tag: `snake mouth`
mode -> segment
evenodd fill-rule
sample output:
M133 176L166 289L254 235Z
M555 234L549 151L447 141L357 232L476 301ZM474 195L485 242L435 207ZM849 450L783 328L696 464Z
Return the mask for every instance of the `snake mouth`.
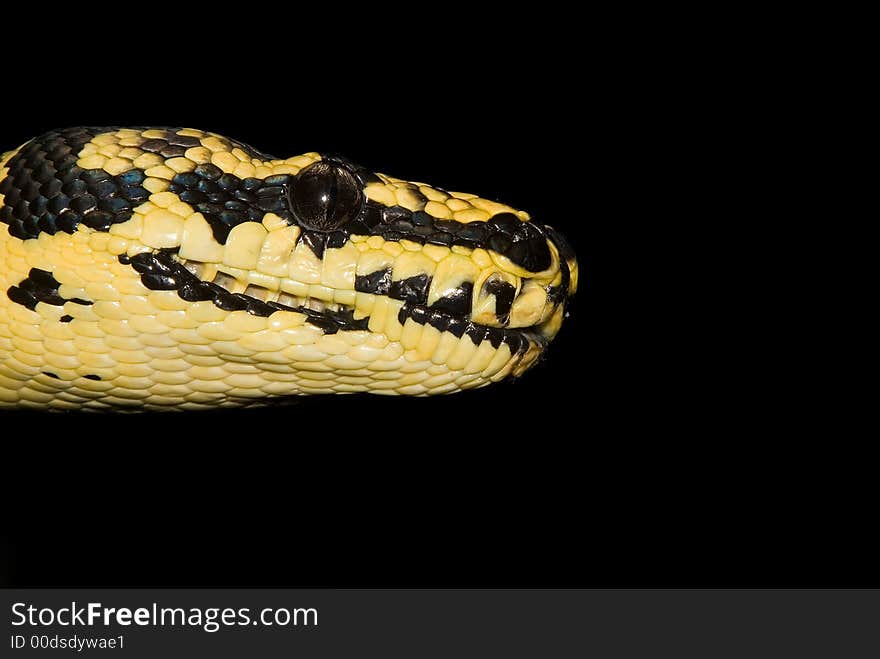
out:
M398 339L409 323L431 328L461 340L468 339L479 347L484 341L496 349L505 344L512 355L541 353L552 335L547 328L560 316L564 305L559 305L558 312L539 324L521 328L501 328L478 323L468 315L460 315L444 309L379 295L369 296L372 300L361 297L355 304L340 301L348 292L321 287L313 291L287 279L278 286L271 287L248 281L247 273L216 264L180 259L175 250L160 250L139 253L132 257L122 256L119 261L132 266L139 273L144 284L152 290L175 290L182 299L192 302L210 301L219 308L229 311L241 310L257 316L269 316L280 310L306 315L305 321L329 334L344 331L366 330L384 334L391 340ZM364 303L371 303L369 313Z
M429 325L441 332L447 332L460 339L466 336L477 345L487 340L495 349L506 343L513 354L523 354L533 348L544 349L548 339L541 331L549 321L522 328L501 328L475 322L469 315L460 315L440 308L373 295L371 315L364 315L363 306L330 300L328 291L318 291L319 297L308 294L300 295L251 283L233 275L214 264L179 259L178 263L204 286L208 284L217 293L219 288L227 293L224 302L226 307L233 305L258 315L280 311L289 311L305 314L308 322L330 332L341 330L379 330L382 320L376 318L377 314L384 316L384 330L388 330L392 320L396 320L401 329L411 320L420 325ZM286 287L290 289L301 285L289 281Z
M142 283L151 290L174 290L184 301L209 303L223 310L267 317L282 311L300 315L300 319L277 317L272 326L279 327L286 322L304 323L326 334L362 331L398 344L435 363L447 363L456 369L461 356L475 348L511 363L508 372L517 377L533 363L562 326L568 299L577 288L577 262L565 239L549 226L536 224L525 247L545 255L540 259L508 249L506 254L492 249L411 244L403 240L390 242L379 236L351 235L348 242L318 250L297 227L272 217L268 223L247 222L233 228L222 247L205 234L206 222L198 216L186 220L199 226L164 241L169 247L150 246L158 242L151 227L140 230L140 252L118 256L140 273Z

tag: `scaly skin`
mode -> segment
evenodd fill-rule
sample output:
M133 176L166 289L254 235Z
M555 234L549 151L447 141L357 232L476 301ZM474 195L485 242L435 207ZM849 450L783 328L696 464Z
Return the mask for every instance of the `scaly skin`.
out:
M221 136L193 129L101 129L55 131L0 156L0 406L60 409L186 409L253 404L292 394L363 392L412 395L442 394L481 386L522 373L532 365L562 325L566 300L577 288L577 265L572 252L553 230L531 222L526 213L495 202L372 173L342 159L311 153L277 160Z

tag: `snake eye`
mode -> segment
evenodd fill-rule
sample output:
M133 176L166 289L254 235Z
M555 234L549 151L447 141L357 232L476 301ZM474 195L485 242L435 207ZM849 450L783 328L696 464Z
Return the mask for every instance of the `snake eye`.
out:
M292 209L300 224L306 228L318 231L333 231L357 217L361 209L363 198L360 185L352 173L346 168L338 164L320 161L301 171L291 187L290 196Z

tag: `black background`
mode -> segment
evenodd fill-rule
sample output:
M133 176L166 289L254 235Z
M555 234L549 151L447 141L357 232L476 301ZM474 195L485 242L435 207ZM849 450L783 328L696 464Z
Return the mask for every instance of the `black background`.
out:
M820 462L829 455L787 417L786 383L751 368L757 344L749 327L760 309L741 310L712 265L727 256L732 231L727 194L716 195L718 181L741 165L728 157L724 124L705 119L648 61L606 41L593 42L577 29L555 26L553 46L537 46L526 35L547 26L523 24L523 32L461 33L457 40L423 35L389 45L375 35L341 49L322 39L297 52L280 42L247 67L211 53L164 67L131 57L83 57L57 71L19 68L14 85L7 80L0 145L10 149L52 126L89 124L192 126L215 131L282 157L311 150L338 152L377 171L503 200L562 230L578 253L582 282L569 317L545 361L517 382L432 400L361 397L310 398L288 407L198 414L90 415L1 413L7 510L4 582L27 586L582 586L855 585L880 582L861 568L866 529L848 506L864 496L857 481L844 493ZM436 59L425 59L425 40L435 43Z

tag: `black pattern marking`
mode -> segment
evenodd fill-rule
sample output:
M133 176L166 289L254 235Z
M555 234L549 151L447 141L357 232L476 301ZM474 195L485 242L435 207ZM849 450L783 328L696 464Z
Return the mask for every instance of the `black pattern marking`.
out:
M532 272L541 272L551 266L551 257L543 227L538 223L522 221L513 213L501 213L492 217L487 221L477 221L464 223L453 220L437 219L422 211L413 212L399 206L381 207L381 222L374 224L370 230L370 235L377 235L391 241L408 240L422 244L434 244L446 246L458 245L473 248L490 249L506 257L516 264Z
M327 234L308 231L304 231L301 236L301 240L309 247L318 259L322 259L324 251L327 245Z
M409 302L416 304L425 304L427 299L428 290L432 279L426 273L401 280L392 282L388 294L392 298Z
M449 332L460 338L466 334L476 346L488 339L494 348L498 348L502 342L508 345L512 354L523 354L528 350L530 343L546 344L546 340L539 335L520 329L505 329L490 327L472 322L464 318L456 317L435 309L422 305L405 302L398 313L398 321L403 325L409 317L421 325L428 324L442 332Z
M392 275L392 270L389 268L376 271L367 275L357 275L355 278L355 290L359 292L370 293L381 295L387 295L391 287Z
M10 300L31 310L35 309L38 300L30 293L16 286L12 286L7 291L7 295Z
M463 282L460 286L440 298L433 303L430 308L435 311L459 316L463 316L470 313L472 306L473 282Z
M416 304L425 304L432 279L428 274L422 274L401 280L392 280L392 269L388 268L375 271L367 275L359 275L355 277L355 291L380 295L386 295L394 299L406 301Z
M44 303L56 306L62 306L69 301L87 306L94 303L79 298L65 299L59 293L58 289L61 284L54 278L50 272L32 267L27 277L16 286L11 287L6 291L9 299L34 311L38 302ZM70 317L64 315L60 320L67 323L64 319Z
M102 379L99 375L93 374L88 374L84 376L82 376L86 379L88 379L98 381L102 380Z
M149 192L140 186L145 177L141 171L131 171L114 177L99 169L85 170L76 165L79 152L94 136L117 128L87 128L79 127L49 132L28 142L7 164L8 174L0 183L0 194L4 194L4 202L0 212L0 221L8 225L10 235L24 240L37 237L41 232L54 234L59 231L73 233L80 223L100 231L107 231L112 224L123 222L130 218L134 207L148 200Z
M568 291L571 279L571 274L568 261L575 258L574 251L561 234L551 227L547 226L546 229L550 238L558 250L560 264L559 262L561 280L559 285L555 286L551 286L547 288L547 295L548 301L554 304L559 304L565 302L568 298Z
M8 174L0 183L0 192L4 197L0 220L9 225L9 234L23 240L37 237L42 232L54 234L60 230L72 234L80 223L100 231L107 231L111 225L129 220L134 208L148 200L150 193L141 186L146 177L144 171L135 168L115 177L100 169L85 170L76 165L79 151L97 135L118 130L118 127L78 127L48 132L30 141L7 163ZM207 192L194 186L191 194L182 199L200 209L211 223L218 240L224 244L230 228L243 221L260 221L269 209L284 214L286 203L283 199L252 199L250 195L258 188L276 184L249 178L246 186L236 177L225 175L213 165L201 165L214 173ZM139 148L168 158L182 156L187 149L201 144L197 138L177 134L177 129L155 128L164 132L163 137L146 140ZM240 148L251 157L269 160L273 158L243 144L223 138L230 148ZM235 205L238 190L251 205ZM190 189L178 184L171 187L173 192ZM284 191L276 186L276 198ZM189 178L200 179L189 173Z
M268 317L276 311L289 311L307 315L307 322L321 329L324 333L332 334L342 330L365 330L368 326L369 318L358 320L353 319L353 310L320 312L303 307L292 307L274 302L265 302L254 297L238 293L232 293L215 283L203 281L191 273L180 263L174 259L172 251L166 250L153 253L144 252L131 257L120 256L119 261L124 264L130 264L141 276L142 284L153 290L175 290L182 299L189 301L211 301L219 308L229 311L243 310L253 315Z
M289 207L286 192L294 178L290 175L277 175L262 179L250 178L242 179L230 174L225 174L215 165L207 163L199 165L191 172L178 174L173 177L169 190L202 214L211 227L215 239L221 244L225 244L229 233L235 226L248 221L260 222L266 213L272 212L291 224L295 223Z
M558 287L561 294L560 301L567 297L571 279L571 274L568 261L576 259L574 251L570 245L560 233L550 226L546 226L547 233L554 244L557 248L559 254L561 281Z

